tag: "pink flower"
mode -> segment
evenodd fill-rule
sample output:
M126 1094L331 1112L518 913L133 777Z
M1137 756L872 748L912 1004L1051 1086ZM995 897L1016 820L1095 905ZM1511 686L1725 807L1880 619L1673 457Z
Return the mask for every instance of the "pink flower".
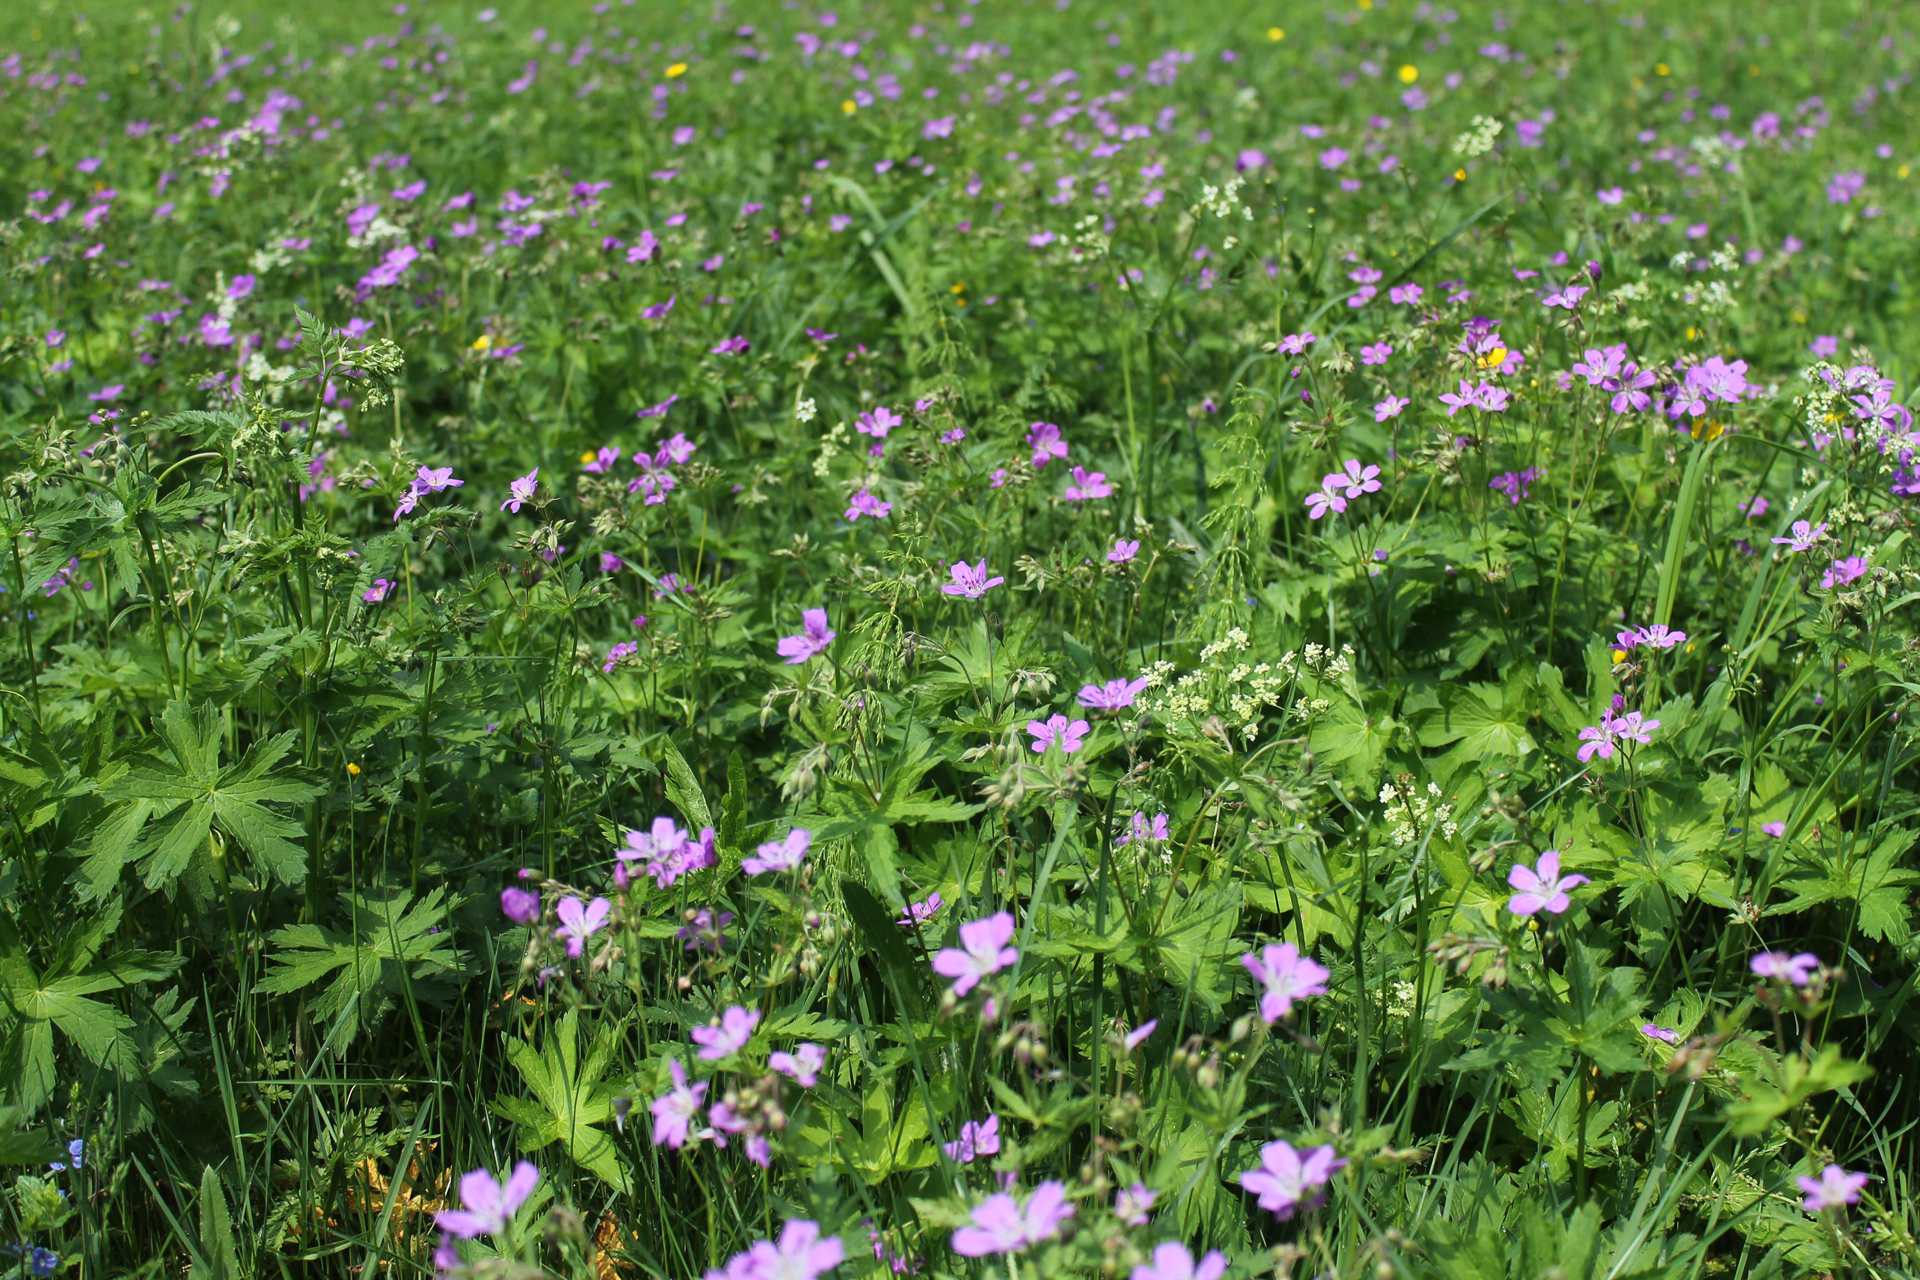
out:
M1152 1035L1158 1024L1158 1019L1149 1019L1138 1028L1124 1033L1121 1042L1125 1053L1130 1053Z
M678 394L673 392L665 400L639 410L635 413L636 419L664 418L672 406L677 402Z
M743 336L737 335L723 340L710 349L710 354L725 355L734 355L743 353L751 349L751 342Z
M1090 709L1115 710L1133 705L1139 693L1147 687L1147 678L1141 677L1131 681L1121 678L1110 680L1103 685L1086 684L1079 692L1078 699L1081 705Z
M451 487L462 487L465 481L452 477L452 467L432 468L421 466L417 468L416 478L412 483L415 490L423 494L427 492L439 492Z
M1761 832L1773 838L1784 838L1786 831L1786 826L1784 822L1769 822L1761 825Z
M1116 848L1135 840L1160 843L1170 839L1170 815L1163 813L1155 815L1150 826L1144 812L1136 812L1131 818L1129 831L1117 837L1114 842Z
M1090 727L1087 721L1078 719L1069 722L1066 716L1056 713L1043 722L1038 720L1030 721L1027 730L1034 739L1032 750L1036 753L1042 753L1057 742L1064 753L1071 754L1080 749L1082 742Z
M1425 293L1423 287L1415 283L1409 283L1395 286L1389 290L1390 301L1397 305L1417 305Z
M625 561L615 553L607 552L601 552L599 566L601 571L605 573L615 573L625 569Z
M954 1230L951 1242L952 1251L962 1256L973 1257L1022 1252L1031 1245L1056 1237L1063 1222L1075 1215L1075 1207L1067 1202L1065 1184L1049 1180L1036 1188L1025 1206L1019 1205L1011 1195L1003 1192L993 1195L971 1212L972 1225Z
M1619 742L1651 743L1650 733L1661 725L1658 720L1645 720L1642 712L1630 712L1606 722L1606 728Z
M1297 1211L1310 1211L1325 1203L1325 1189L1333 1174L1349 1162L1336 1158L1332 1145L1322 1145L1302 1153L1283 1140L1264 1144L1261 1153L1261 1167L1240 1174L1241 1187L1258 1195L1258 1205L1275 1213L1281 1221L1289 1220Z
M735 1005L727 1008L717 1023L693 1028L691 1032L691 1039L701 1047L697 1056L703 1060L716 1061L727 1058L747 1045L761 1016L758 1010L749 1010L741 1006Z
M1114 1214L1125 1224L1134 1226L1145 1225L1149 1222L1149 1213L1157 1197L1157 1193L1150 1189L1143 1183L1137 1182L1122 1188L1115 1195Z
M783 840L760 844L756 850L756 856L743 859L741 868L746 874L753 875L775 872L791 872L799 869L810 846L811 835L809 829L793 828Z
M1378 478L1381 473L1379 466L1368 465L1363 468L1359 460L1349 459L1343 463L1344 474L1338 473L1330 474L1323 479L1323 486L1329 489L1337 485L1346 485L1345 497L1350 501L1368 493L1379 491L1382 486Z
M643 230L633 245L627 248L626 261L631 264L638 264L652 261L659 248L659 240L651 230Z
M972 1163L977 1157L998 1154L1000 1150L999 1129L999 1116L990 1113L984 1122L965 1121L962 1125L958 1138L943 1145L943 1149L948 1157L959 1163Z
M1401 414L1412 402L1410 398L1398 397L1390 394L1373 406L1376 422L1384 422Z
M823 1069L828 1055L828 1050L822 1046L810 1042L797 1045L794 1052L773 1052L769 1058L769 1068L791 1078L804 1089L817 1085L819 1072Z
M777 654L787 659L787 665L801 665L825 650L838 634L829 628L826 609L803 610L803 632L781 638L777 643Z
M1510 886L1519 891L1509 898L1508 908L1514 915L1524 917L1535 915L1543 910L1555 915L1562 914L1570 908L1571 900L1567 890L1589 882L1589 878L1578 874L1560 876L1560 854L1550 849L1541 854L1534 869L1518 862L1510 869L1508 880Z
M1601 726L1581 728L1579 737L1583 745L1576 751L1579 762L1588 763L1596 754L1605 759L1610 758L1615 754L1614 736L1610 729L1611 721L1603 714Z
M894 922L899 925L916 927L931 921L945 905L940 894L936 891L928 896L925 900L908 904L905 915Z
M977 566L969 566L963 559L950 567L951 583L941 585L942 592L951 596L964 596L970 599L977 599L994 587L1004 583L1004 576L988 577L987 563L984 556Z
M670 1090L650 1103L650 1111L654 1118L652 1141L655 1146L664 1145L676 1150L685 1145L691 1135L691 1127L701 1114L704 1096L709 1085L703 1081L689 1085L686 1073L679 1061L675 1059L669 1062L673 1085Z
M1259 1009L1263 1020L1270 1024L1291 1014L1296 1001L1327 993L1326 980L1330 975L1328 970L1310 957L1302 956L1293 943L1267 945L1257 957L1253 952L1243 956L1241 963L1263 988Z
M590 473L603 474L609 473L613 465L621 455L621 448L617 447L601 447L594 458L584 464L583 470Z
M1805 520L1792 522L1790 537L1775 537L1769 540L1774 544L1786 545L1791 553L1798 553L1810 550L1827 531L1829 527L1825 522L1815 527Z
M856 419L856 430L862 434L870 435L877 440L885 438L892 427L904 424L904 418L885 406L880 406L872 411L859 414Z
M389 580L382 578L376 580L362 595L363 601L367 603L380 603L385 599L395 584Z
M709 1272L735 1280L736 1272L740 1280L813 1280L838 1266L845 1258L844 1246L837 1236L821 1239L819 1225L812 1220L796 1219L786 1222L777 1243L762 1240L731 1259L724 1273ZM753 1143L749 1140L750 1157Z
M1806 1193L1802 1206L1809 1212L1818 1212L1829 1209L1837 1209L1858 1203L1861 1191L1870 1179L1868 1174L1848 1172L1836 1164L1828 1164L1818 1179L1803 1175L1796 1178L1796 1186Z
M533 499L537 486L538 467L525 476L514 479L510 484L510 497L500 505L501 510L510 510L517 514L524 503Z
M1344 512L1347 505L1346 499L1339 491L1338 477L1329 477L1323 481L1323 487L1308 495L1305 501L1310 520L1319 520L1330 512L1337 513Z
M850 500L850 504L845 513L845 518L850 521L856 521L862 515L877 519L886 517L890 512L892 504L880 500L868 490L863 488Z
M605 926L612 905L606 898L596 897L584 905L579 898L566 897L558 905L555 912L563 926L555 932L555 939L565 939L569 957L577 958L582 954L586 940Z
M1674 1044L1678 1042L1678 1035L1676 1031L1662 1027L1650 1022L1643 1025L1640 1029L1643 1035L1649 1038L1669 1044Z
M1783 952L1767 951L1754 956L1750 962L1750 969L1756 976L1784 981L1798 988L1804 988L1810 985L1820 965L1819 957L1811 953L1787 954Z
M1304 353L1307 347L1316 342L1316 336L1310 331L1302 333L1286 335L1277 344L1276 348L1278 352L1294 355L1299 355Z
M1575 311L1581 298L1590 291L1590 286L1568 285L1561 292L1548 294L1543 300L1543 305L1548 308L1563 308L1570 312Z
M1128 1280L1220 1280L1228 1265L1228 1259L1218 1250L1211 1250L1196 1264L1186 1246L1172 1240L1157 1245L1153 1252L1151 1264L1135 1265Z
M1018 960L1019 950L1007 945L1015 930L1015 919L1006 911L962 925L959 931L960 948L944 948L932 960L933 971L943 976L955 979L952 990L956 996L964 996L976 986L981 978L996 973Z
M1116 539L1112 549L1108 552L1107 561L1114 563L1130 563L1138 553L1140 545L1139 540Z
M539 919L541 899L538 893L515 887L510 887L503 890L500 897L502 911L507 918L519 924L530 925Z
M477 1169L464 1174L460 1183L460 1195L464 1210L443 1210L435 1214L436 1224L451 1235L463 1239L472 1239L482 1234L501 1235L538 1184L540 1173L530 1162L519 1161L503 1186L487 1169Z
M1361 364L1366 365L1383 365L1395 350L1391 345L1383 341L1376 344L1361 346Z
M1107 482L1105 473L1089 472L1084 468L1076 465L1073 469L1073 483L1066 487L1062 498L1068 501L1090 500L1111 496L1113 491Z
M1471 409L1477 407L1479 402L1474 384L1462 378L1457 393L1442 393L1439 398L1442 403L1448 406L1448 417L1454 416L1462 409Z
M1032 424L1025 438L1027 443L1032 446L1031 464L1037 469L1042 468L1054 457L1066 459L1070 446L1062 439L1061 428L1056 424L1045 422L1037 422Z

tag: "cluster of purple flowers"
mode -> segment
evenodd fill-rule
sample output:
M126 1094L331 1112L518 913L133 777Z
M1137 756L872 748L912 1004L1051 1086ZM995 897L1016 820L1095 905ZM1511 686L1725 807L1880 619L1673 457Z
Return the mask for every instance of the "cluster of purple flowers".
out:
M1345 511L1350 501L1381 489L1380 466L1369 464L1364 465L1357 459L1348 459L1343 464L1343 471L1325 474L1320 488L1307 496L1305 502L1310 520L1319 520L1330 512L1340 513Z

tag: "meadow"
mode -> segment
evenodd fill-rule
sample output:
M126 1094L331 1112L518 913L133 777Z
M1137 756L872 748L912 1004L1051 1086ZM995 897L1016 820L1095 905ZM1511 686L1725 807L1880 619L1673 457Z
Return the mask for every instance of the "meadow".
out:
M0 11L0 1155L0 1277L926 1278L1728 1280L1920 1276L1919 942L1920 566L1915 563L1915 10L1861 0L1776 4L834 0L17 4Z

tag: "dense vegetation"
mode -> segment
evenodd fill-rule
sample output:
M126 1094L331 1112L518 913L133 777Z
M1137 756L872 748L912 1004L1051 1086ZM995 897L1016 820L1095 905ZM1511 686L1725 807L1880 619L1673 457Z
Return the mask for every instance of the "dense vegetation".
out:
M23 1L0 12L0 633L0 1271L7 1275L937 1276L1740 1277L1916 1274L1916 674L1914 511L1912 11L1881 5L1281 5L755 2L96 9Z

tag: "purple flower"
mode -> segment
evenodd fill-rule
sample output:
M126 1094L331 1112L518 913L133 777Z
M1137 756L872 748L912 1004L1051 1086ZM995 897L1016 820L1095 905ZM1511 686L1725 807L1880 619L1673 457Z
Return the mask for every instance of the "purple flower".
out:
M525 476L513 480L510 484L510 497L501 504L500 510L509 510L517 514L524 503L533 499L537 485L538 466Z
M1448 416L1453 418L1461 409L1473 409L1479 405L1478 393L1473 383L1462 378L1457 392L1442 393L1439 398L1442 403L1448 406Z
M628 641L618 643L612 646L603 664L603 674L609 674L616 669L622 660L638 652L638 642Z
M1116 710L1133 705L1139 693L1147 687L1147 677L1140 677L1130 682L1124 678L1115 678L1102 685L1087 684L1079 691L1078 700L1081 705L1090 709L1103 710Z
M770 1069L791 1078L804 1089L817 1086L819 1073L824 1067L828 1054L824 1047L813 1043L802 1043L797 1045L794 1052L773 1052L768 1059Z
M1519 891L1509 898L1508 909L1516 916L1532 916L1543 910L1555 915L1562 914L1572 905L1567 889L1589 882L1589 877L1577 874L1560 876L1560 856L1558 851L1550 849L1540 855L1535 869L1517 862L1510 870L1507 880L1510 886Z
M373 584L362 594L363 601L367 603L380 603L385 599L395 584L389 580L381 578L374 580Z
M1825 359L1837 356L1839 349L1839 340L1837 336L1831 335L1816 335L1810 344L1810 353L1819 359Z
M556 914L563 926L555 932L556 939L565 939L568 955L577 958L582 954L586 940L605 926L612 905L606 898L596 897L584 905L579 898L568 897L562 899L556 909Z
M1540 478L1544 473L1532 467L1520 472L1506 472L1490 480L1488 487L1499 490L1508 496L1512 505L1517 505L1528 495L1530 483Z
M117 399L125 389L123 384L109 384L88 395L88 400L102 402L111 402Z
M1384 364L1393 353L1395 349L1389 344L1383 341L1376 344L1363 346L1360 349L1362 365L1377 365Z
M1843 171L1835 174L1827 184L1826 193L1830 203L1835 204L1849 203L1864 190L1866 180L1864 173L1857 171Z
M1619 374L1626 355L1626 344L1617 344L1601 349L1587 349L1584 360L1574 362L1571 372L1585 377L1590 386L1599 386Z
M829 343L838 337L838 333L832 333L809 327L806 331L808 338L822 345Z
M1678 1043L1678 1033L1674 1030L1661 1027L1654 1023L1649 1022L1643 1025L1640 1029L1644 1036L1670 1044Z
M924 124L922 132L923 139L931 140L951 137L957 117L951 116L931 118Z
M1618 206L1624 199L1624 188L1616 187L1599 189L1596 194L1599 202L1606 206Z
M1037 1187L1023 1207L1009 1193L994 1194L971 1212L971 1225L954 1230L951 1241L952 1250L961 1256L974 1257L1021 1252L1030 1246L1055 1237L1062 1223L1075 1215L1075 1207L1067 1201L1065 1184L1050 1180Z
M515 887L503 889L500 896L501 908L507 918L519 924L530 925L536 922L540 915L541 898L538 893Z
M605 573L615 573L625 569L625 562L620 556L611 552L601 552L599 566L601 571Z
M1861 1191L1870 1179L1868 1174L1848 1172L1836 1164L1828 1164L1818 1179L1803 1175L1796 1178L1796 1186L1806 1194L1802 1206L1809 1212L1837 1209L1858 1203Z
M850 501L850 505L845 512L845 518L850 521L856 521L860 516L865 515L876 519L885 517L890 513L891 503L881 501L863 487Z
M998 972L1018 959L1020 951L1007 945L1015 930L1015 919L1006 911L964 924L959 929L960 948L944 948L931 961L934 972L955 979L952 990L956 996L964 996L976 986L981 978Z
M1228 1259L1218 1250L1209 1250L1197 1264L1186 1246L1176 1241L1167 1241L1155 1246L1151 1264L1135 1265L1128 1280L1220 1280L1228 1266Z
M701 1047L697 1055L701 1060L716 1061L727 1058L747 1045L761 1016L758 1010L749 1010L741 1006L735 1005L727 1008L716 1023L693 1028L690 1034L693 1041Z
M691 951L703 949L715 953L721 952L724 943L724 931L736 917L731 913L722 912L718 916L709 908L702 907L695 911L674 936L683 942L685 950Z
M1664 624L1655 624L1640 630L1635 637L1638 643L1663 650L1671 649L1687 641L1687 633L1672 630Z
M710 354L727 355L734 355L743 353L751 349L751 342L743 336L737 335L723 340L710 349Z
M1257 955L1248 952L1240 961L1261 987L1260 1015L1269 1024L1291 1015L1295 1001L1327 993L1325 982L1330 972L1310 957L1302 956L1292 942L1267 946Z
M435 1214L435 1222L441 1229L458 1238L471 1239L483 1234L500 1235L504 1233L515 1214L530 1196L538 1184L540 1173L530 1162L519 1161L503 1186L487 1169L477 1169L464 1174L460 1183L460 1195L464 1210L442 1210Z
M1027 729L1034 739L1032 750L1036 753L1042 753L1057 742L1065 754L1072 754L1078 750L1090 728L1087 721L1079 719L1069 722L1066 716L1056 713L1043 722L1038 720L1030 721Z
M1817 526L1811 526L1809 521L1802 520L1793 522L1790 537L1775 537L1769 540L1774 544L1787 545L1790 554L1810 551L1815 544L1827 531L1829 527L1825 522Z
M1286 335L1277 343L1276 351L1292 355L1302 355L1308 347L1317 340L1311 330L1303 333Z
M1158 1195L1143 1183L1137 1182L1122 1188L1115 1195L1114 1214L1125 1224L1135 1226L1146 1225L1149 1220L1149 1213Z
M1136 840L1158 843L1170 839L1170 815L1163 813L1156 814L1150 825L1144 813L1137 811L1130 820L1130 830L1115 839L1115 848Z
M1345 497L1351 501L1365 494L1379 491L1382 486L1378 478L1382 471L1375 465L1367 465L1363 468L1359 459L1348 459L1343 464L1344 474L1334 473L1325 477L1323 483L1326 488L1330 489L1337 485L1346 485Z
M1543 298L1543 305L1548 308L1562 308L1571 312L1577 309L1578 303L1591 288L1587 286L1570 284L1558 293L1550 293Z
M869 412L863 412L856 417L856 429L859 433L869 435L878 440L886 437L892 427L902 425L904 418L886 406L879 406Z
M649 228L642 231L636 241L627 250L626 259L629 264L638 264L652 261L659 248L659 239Z
M1832 589L1846 585L1862 577L1868 572L1869 564L1864 557L1852 556L1843 559L1835 560L1825 572L1820 583L1821 589Z
M1319 520L1329 512L1340 513L1345 511L1347 503L1341 492L1341 481L1344 477L1335 475L1324 478L1322 488L1308 495L1305 502L1310 520Z
M908 904L905 915L895 921L896 925L917 926L931 921L942 909L945 905L940 894L935 892L922 901Z
M1049 460L1055 457L1063 459L1067 458L1069 446L1062 438L1061 429L1057 424L1042 422L1032 423L1025 441L1032 446L1031 464L1037 469L1044 467Z
M661 888L671 887L681 876L714 864L714 833L711 827L703 828L697 841L692 839L669 818L656 816L649 832L628 831L625 837L625 846L615 850L615 856L623 862L643 859L647 861L646 870Z
M677 295L671 295L665 303L653 304L643 309L640 314L643 319L661 319L668 315L673 308L677 299Z
M825 650L838 633L828 628L827 611L823 608L803 610L803 632L784 637L777 642L777 654L787 659L787 665L801 665Z
M988 577L987 563L984 556L977 566L969 566L964 560L957 562L950 567L951 583L941 585L942 592L951 596L964 596L970 599L978 599L993 587L1003 584L1005 580L1004 576Z
M1121 1041L1124 1053L1130 1053L1151 1036L1157 1027L1158 1019L1150 1019L1137 1028L1124 1034Z
M963 1164L972 1163L977 1157L998 1154L1000 1150L999 1129L1000 1118L991 1112L984 1122L967 1121L962 1124L958 1138L943 1145L943 1149L949 1158Z
M1131 562L1139 552L1140 542L1136 540L1117 539L1106 557L1109 562L1122 564Z
M440 492L447 488L464 486L464 481L452 477L452 467L432 468L421 466L417 468L416 479L411 483L415 490L422 494L429 492Z
M1333 1174L1349 1162L1335 1157L1332 1145L1322 1145L1301 1153L1284 1140L1264 1144L1261 1153L1261 1167L1239 1174L1242 1188L1257 1195L1259 1205L1273 1212L1282 1221L1288 1220L1298 1211L1312 1211L1325 1203L1325 1189Z
M1424 289L1416 282L1393 286L1389 291L1390 302L1397 305L1417 305L1424 296Z
M1811 953L1788 954L1783 952L1768 951L1755 955L1750 962L1750 969L1756 976L1784 981L1799 989L1810 985L1821 963L1818 957Z
M670 1091L651 1101L649 1109L654 1118L652 1141L655 1146L664 1145L677 1150L685 1145L691 1135L691 1127L701 1114L704 1096L709 1085L703 1081L689 1085L686 1073L679 1061L675 1059L669 1063L673 1082Z
M1400 415L1411 402L1410 398L1398 397L1390 394L1373 406L1376 423L1383 422Z
M1077 465L1072 470L1073 482L1064 489L1063 498L1067 501L1078 501L1110 497L1113 491L1107 481L1105 473L1089 472L1084 468Z
M1784 838L1786 831L1785 822L1769 822L1761 825L1761 832L1772 838Z
M1645 411L1653 403L1647 391L1658 383L1658 376L1650 369L1643 369L1633 362L1626 362L1617 378L1610 378L1603 385L1604 389L1616 391L1610 403L1611 411L1616 414Z
M756 875L771 872L789 872L798 870L804 860L810 846L811 835L809 829L793 828L783 840L764 843L757 847L755 856L743 859L740 869L747 874Z

